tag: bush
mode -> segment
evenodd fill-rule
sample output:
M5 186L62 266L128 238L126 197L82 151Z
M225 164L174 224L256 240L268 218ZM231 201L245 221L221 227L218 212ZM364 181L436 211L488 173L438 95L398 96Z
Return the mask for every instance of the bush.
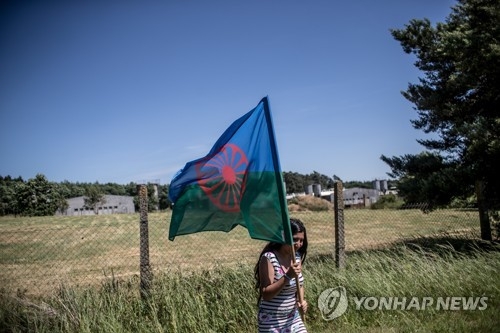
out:
M289 211L295 212L296 211L316 211L314 212L333 210L333 204L328 201L324 199L312 196L304 195L306 196L298 196L293 198L289 200Z
M372 210L373 209L399 209L404 203L404 201L400 198L393 194L387 194L389 195L380 196L377 202L371 205Z

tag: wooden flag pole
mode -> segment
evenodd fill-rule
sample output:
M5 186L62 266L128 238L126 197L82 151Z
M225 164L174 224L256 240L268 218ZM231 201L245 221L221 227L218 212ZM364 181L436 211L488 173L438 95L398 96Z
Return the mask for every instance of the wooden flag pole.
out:
M303 300L302 293L301 295L300 288L300 283L298 275L295 279L297 288L296 294L297 292L297 298L300 304L302 304ZM296 262L296 255L293 243L291 247L292 255L292 264L295 264ZM305 314L302 308L300 308L300 312L301 318L304 324L305 324Z

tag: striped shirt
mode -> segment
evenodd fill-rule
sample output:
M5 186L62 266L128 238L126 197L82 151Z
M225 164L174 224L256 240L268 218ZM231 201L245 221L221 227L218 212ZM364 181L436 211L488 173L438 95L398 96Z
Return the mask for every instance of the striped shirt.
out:
M261 299L259 305L259 332L275 332L276 329L289 329L289 332L306 332L305 328L302 322L296 305L297 299L297 293L296 280L291 278L274 298L270 300L265 300ZM285 273L282 268L276 256L273 252L265 252L262 257L267 258L272 265L274 270L274 279L273 283L281 279ZM301 286L305 283L301 272L299 275L299 283ZM300 262L300 254L296 252L296 262Z

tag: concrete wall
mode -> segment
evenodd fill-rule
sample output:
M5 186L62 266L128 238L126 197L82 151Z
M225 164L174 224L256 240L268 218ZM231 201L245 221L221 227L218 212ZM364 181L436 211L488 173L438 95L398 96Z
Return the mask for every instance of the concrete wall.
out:
M344 207L368 207L377 201L379 197L379 191L375 189L353 188L345 189L343 193Z
M133 201L133 197L129 196L105 195L105 203L98 208L98 215L106 214L127 213L135 213L135 209ZM72 216L75 215L95 215L93 209L86 208L84 205L84 196L72 198L67 200L69 206L64 215Z

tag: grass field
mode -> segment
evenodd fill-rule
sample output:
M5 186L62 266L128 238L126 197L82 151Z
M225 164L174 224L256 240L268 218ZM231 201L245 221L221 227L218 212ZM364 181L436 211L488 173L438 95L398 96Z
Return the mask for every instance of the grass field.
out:
M0 217L0 284L4 290L18 291L24 294L46 294L58 289L62 284L72 286L97 285L108 277L125 278L139 274L139 214L133 214L71 217ZM174 242L168 241L169 212L149 214L149 251L151 266L155 272L194 271L222 266L253 264L265 242L249 239L246 229L238 227L229 233L211 232L177 237ZM469 211L440 210L425 214L419 210L344 210L346 251L384 247L406 239L429 235L437 236L450 235L473 239L477 237L479 228L477 213ZM308 234L310 255L332 255L334 250L334 212L296 212L290 214L304 221Z
M149 295L146 299L139 294L139 214L72 217L19 218L0 217L0 332L256 332L256 292L253 288L253 266L264 242L250 239L245 229L237 228L229 233L210 232L178 237L172 242L168 241L169 213L149 214L149 248L154 277ZM291 213L305 222L310 246L304 272L309 310L305 320L309 332L498 332L500 303L500 247L477 240L479 229L477 213L451 210L436 211L426 214L418 210L346 210L344 214L346 247L348 252L346 269L338 270L332 257L334 246L334 212L311 213L307 212ZM437 310L431 307L424 310L376 310L357 309L352 301L356 297L484 297L488 306L480 310ZM345 287L350 298L348 310L340 317L328 322L324 319L318 304L321 291L340 286Z
M317 333L338 332L355 333L359 332L378 333L443 332L464 333L469 332L496 333L500 324L500 287L498 280L500 269L500 249L497 245L449 236L413 239L411 243L402 243L376 250L353 251L349 255L346 268L338 271L331 256L314 254L309 257L304 266L306 298L310 306L305 318L308 331ZM252 265L240 264L226 267L220 266L209 270L157 272L148 296L142 298L138 291L138 279L134 277L119 280L110 278L100 285L86 288L62 287L45 296L32 296L0 293L0 332L70 333L75 332L125 333L160 332L257 332L257 294L254 288ZM423 309L389 309L357 308L353 299L362 297L404 297L416 299L446 297L482 298L485 305L475 309L462 307L442 309L430 306ZM333 320L325 321L318 296L326 289L340 287L347 289L348 305L346 312Z

